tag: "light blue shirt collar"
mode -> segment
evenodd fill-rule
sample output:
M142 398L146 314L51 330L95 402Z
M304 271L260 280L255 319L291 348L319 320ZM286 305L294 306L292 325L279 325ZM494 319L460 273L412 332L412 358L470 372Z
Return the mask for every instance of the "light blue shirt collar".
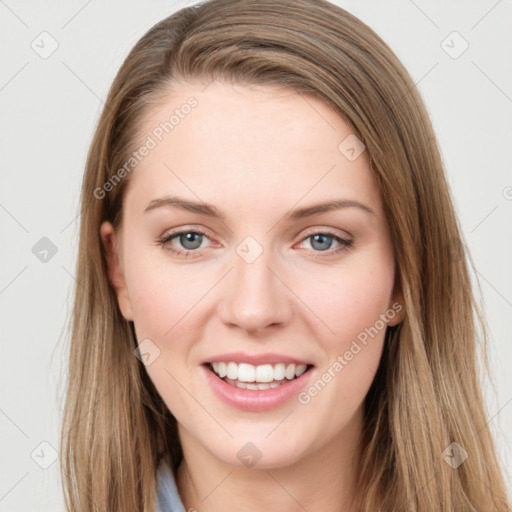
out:
M157 476L157 512L186 512L178 491L172 470L166 462L162 461L158 467Z

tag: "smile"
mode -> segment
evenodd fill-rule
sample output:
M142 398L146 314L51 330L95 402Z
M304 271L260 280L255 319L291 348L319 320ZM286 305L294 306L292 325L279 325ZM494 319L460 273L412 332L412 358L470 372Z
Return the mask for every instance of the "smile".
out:
M255 366L247 363L238 363L232 362L216 362L210 363L210 369L219 377L229 384L242 389L259 390L265 390L278 387L301 376L308 369L308 365L302 364L297 365L292 363L290 364L279 363L274 365L268 364Z
M312 378L314 365L310 364L284 362L268 363L255 365L248 363L217 359L217 361L207 362L200 365L201 373L207 385L221 401L232 407L242 410L256 412L274 409L283 405L298 395Z

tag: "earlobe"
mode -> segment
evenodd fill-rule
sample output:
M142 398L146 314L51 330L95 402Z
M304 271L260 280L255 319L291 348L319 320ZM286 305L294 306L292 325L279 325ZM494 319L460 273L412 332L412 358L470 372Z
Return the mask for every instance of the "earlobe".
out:
M100 228L100 235L105 251L107 260L109 275L109 280L116 294L120 310L123 316L126 320L133 321L133 313L127 287L121 262L122 258L119 257L118 238L110 222L104 221Z

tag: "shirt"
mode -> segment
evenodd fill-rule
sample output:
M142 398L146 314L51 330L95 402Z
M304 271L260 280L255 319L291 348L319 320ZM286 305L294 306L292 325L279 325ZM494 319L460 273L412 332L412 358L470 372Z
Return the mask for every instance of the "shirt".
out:
M173 473L168 464L162 461L159 466L157 472L157 507L156 512L186 512L178 491Z

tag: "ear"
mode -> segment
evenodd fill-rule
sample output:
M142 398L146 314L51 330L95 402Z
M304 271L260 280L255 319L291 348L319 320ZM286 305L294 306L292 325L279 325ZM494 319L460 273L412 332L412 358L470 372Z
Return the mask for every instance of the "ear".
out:
M106 252L109 274L109 279L115 291L117 298L120 310L124 318L129 321L133 321L133 312L124 275L122 263L122 256L119 251L119 238L115 232L111 223L106 221L101 224L100 231L101 239Z
M394 316L389 315L388 325L393 326L397 325L403 321L405 317L406 309L404 301L403 294L400 290L394 290L393 294L390 302L388 311L394 312Z

